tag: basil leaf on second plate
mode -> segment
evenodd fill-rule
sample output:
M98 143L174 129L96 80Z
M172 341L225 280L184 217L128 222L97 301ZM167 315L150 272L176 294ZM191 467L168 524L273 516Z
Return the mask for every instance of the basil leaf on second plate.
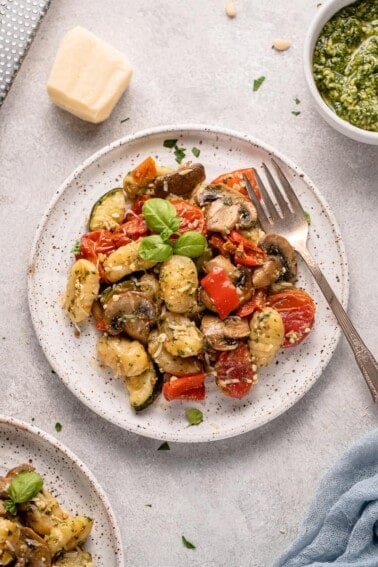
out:
M151 198L145 202L142 208L142 213L150 230L159 233L169 230L171 233L176 231L181 220L177 216L176 209L170 202L160 198Z
M169 258L172 254L172 249L171 245L166 243L162 239L159 235L151 235L143 238L139 246L138 255L145 260L150 261L162 262Z
M196 258L202 255L207 246L207 242L205 237L201 233L193 231L189 231L182 234L177 240L174 245L174 253L178 255L189 256L187 257Z
M42 477L36 471L22 471L12 481L8 490L8 494L14 503L22 503L31 500L42 489L43 483Z

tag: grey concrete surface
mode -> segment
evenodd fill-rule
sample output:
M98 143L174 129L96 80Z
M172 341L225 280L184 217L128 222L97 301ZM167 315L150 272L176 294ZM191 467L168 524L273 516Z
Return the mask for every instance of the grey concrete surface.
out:
M268 567L292 540L320 478L352 441L377 425L377 413L344 338L324 373L309 393L289 412L257 431L220 442L196 445L172 444L170 452L156 452L160 442L127 433L101 419L76 400L50 368L36 340L29 316L26 293L26 272L31 243L38 222L57 187L84 158L116 138L151 126L191 122L222 126L250 133L270 144L299 164L326 197L340 224L348 256L351 282L349 313L370 348L377 354L377 255L378 171L377 148L356 143L335 132L318 116L307 91L302 70L302 47L307 27L318 8L318 0L236 0L238 15L233 21L224 14L224 0L106 0L54 0L0 113L1 291L0 314L1 359L0 364L2 391L0 413L23 419L57 436L89 466L107 493L117 515L129 567ZM126 53L135 70L133 82L108 121L99 126L87 124L54 107L47 98L45 84L61 35L80 23ZM293 47L283 54L270 49L275 37L290 37ZM252 93L252 81L263 74L267 81L257 93ZM182 534L196 545L195 551L184 548L181 541ZM56 420L64 425L59 435L53 428ZM297 117L290 111L301 110Z

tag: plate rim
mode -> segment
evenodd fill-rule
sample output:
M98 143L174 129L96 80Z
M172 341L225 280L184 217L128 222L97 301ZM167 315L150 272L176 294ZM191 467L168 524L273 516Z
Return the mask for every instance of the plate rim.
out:
M32 308L33 302L32 290L34 274L32 267L38 251L38 246L43 230L51 212L66 189L82 172L103 156L124 145L156 135L169 134L175 132L183 134L188 133L206 133L231 137L247 143L264 151L280 160L300 177L305 184L314 194L329 218L337 239L337 244L344 269L343 284L339 299L346 311L349 297L349 269L345 247L338 223L328 203L312 181L302 170L299 166L273 147L249 134L231 129L196 123L185 123L176 125L162 125L141 130L115 140L99 149L83 161L72 172L60 185L45 210L37 226L30 253L27 274L27 290L29 311L36 336L40 346L51 367L55 369L55 365L45 347L38 331L37 318ZM310 383L309 387L298 395L293 402L286 403L260 423L236 432L231 428L225 433L220 430L214 431L213 436L208 434L191 439L179 439L175 434L169 435L143 429L136 426L126 426L98 412L86 397L82 395L57 373L64 384L83 404L100 417L110 423L130 432L154 439L187 443L212 442L234 437L258 429L282 415L299 402L318 380L328 365L337 347L341 334L341 329L337 324L334 336L336 340L333 348L324 359L316 378Z
M70 460L83 474L89 482L91 488L95 490L105 508L113 536L117 547L116 560L117 567L124 567L124 554L121 534L116 517L108 498L105 492L96 478L85 463L70 449L50 434L34 425L13 417L0 414L0 425L6 425L26 432L30 434L36 439L41 439L46 442Z

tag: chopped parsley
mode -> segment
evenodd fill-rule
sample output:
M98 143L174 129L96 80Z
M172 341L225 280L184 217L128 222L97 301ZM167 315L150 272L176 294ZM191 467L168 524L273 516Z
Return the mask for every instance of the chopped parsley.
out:
M203 415L202 411L196 408L187 408L185 411L185 415L187 420L189 424L189 426L198 425L203 422Z
M175 159L177 163L181 164L186 155L185 150L184 148L181 148L176 145L174 149Z
M294 99L296 105L297 103L297 105L301 103L300 99L296 97Z
M165 442L163 443L159 446L157 450L160 451L165 451L170 450L170 446L169 446L168 442Z
M310 224L311 226L311 217L309 212L305 211L304 210L304 215L309 226Z
M178 140L176 139L168 139L163 142L163 146L167 148L174 148L176 145Z
M254 80L253 85L253 90L254 92L258 90L261 86L265 80L267 78L264 76L260 76L260 77Z
M184 535L182 535L182 541L184 546L189 549L196 549L196 546L191 543L191 542L186 539Z
M58 433L59 432L62 430L62 424L58 422L55 425L55 429Z
M299 111L291 111L292 114L296 116L300 115L302 113Z
M123 119L119 122L122 123L123 123L129 120L131 118L128 117Z
M191 149L193 155L197 158L200 156L200 149L199 149L195 147L193 147L192 150Z
M75 255L79 254L80 252L80 239L78 239L75 243L72 249L71 248L71 253Z

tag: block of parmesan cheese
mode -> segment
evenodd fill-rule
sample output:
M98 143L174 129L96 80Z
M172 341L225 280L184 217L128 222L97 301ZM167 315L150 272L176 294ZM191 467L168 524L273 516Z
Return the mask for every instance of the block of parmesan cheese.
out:
M49 96L56 105L82 119L96 124L108 118L114 107L129 84L132 76L132 69L124 55L114 48L81 26L72 29L64 37L59 47L48 81L47 88Z

